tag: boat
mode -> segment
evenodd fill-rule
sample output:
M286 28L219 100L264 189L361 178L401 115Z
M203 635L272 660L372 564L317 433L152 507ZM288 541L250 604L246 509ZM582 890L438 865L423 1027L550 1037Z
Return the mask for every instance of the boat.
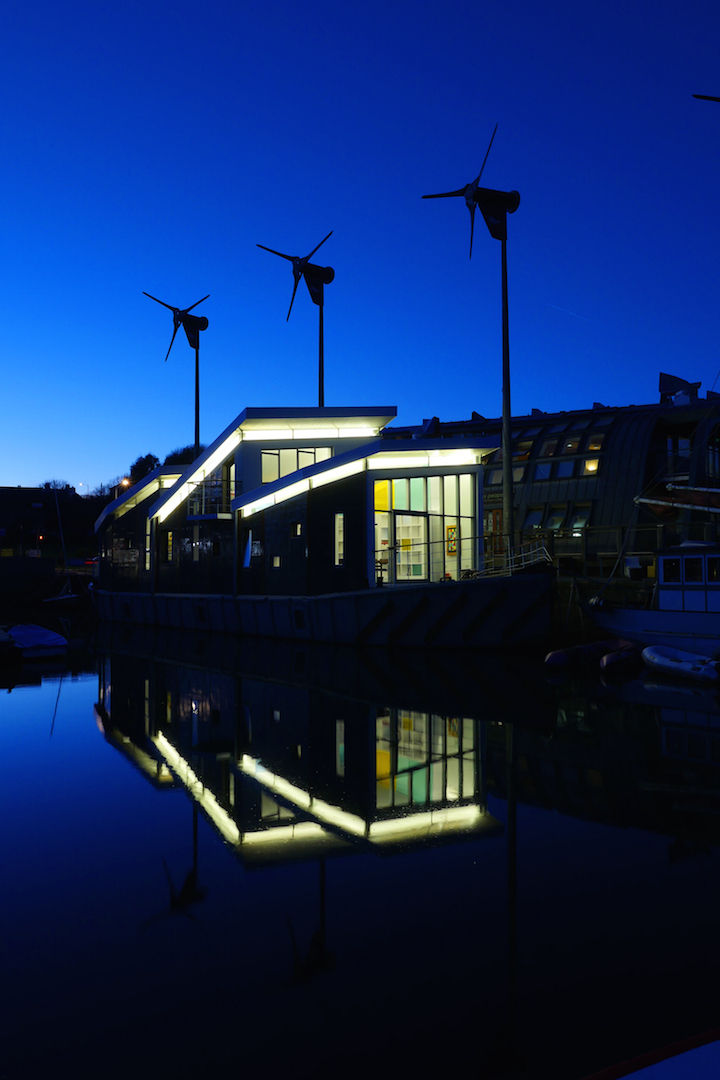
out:
M592 597L584 609L598 629L624 639L648 645L660 645L710 658L720 657L720 547L697 544L685 544L660 554L657 560L657 579L650 602L647 606L609 603L601 596Z
M64 655L68 648L68 640L60 634L45 627L35 624L15 624L0 628L0 656L6 661L14 662L21 661L43 660Z
M101 553L92 595L98 620L143 626L339 644L446 648L526 646L549 639L555 566L543 545L534 543L503 555L501 569L486 564L483 541L482 472L484 459L497 450L497 440L480 437L438 438L422 429L396 437L387 425L397 412L393 406L246 408L189 466L155 468L106 507L95 524Z
M710 657L704 657L697 654L662 645L646 646L642 651L642 659L647 665L661 673L672 677L687 678L708 682L717 682L720 678L718 670L720 662Z

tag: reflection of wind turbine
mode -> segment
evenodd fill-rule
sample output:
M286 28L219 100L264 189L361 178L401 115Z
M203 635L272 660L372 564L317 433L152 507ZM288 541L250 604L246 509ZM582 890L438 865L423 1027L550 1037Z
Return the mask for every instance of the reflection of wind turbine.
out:
M188 343L195 351L195 456L199 454L200 439L199 434L199 333L208 328L208 319L203 316L190 315L192 310L209 297L210 293L185 309L179 309L143 291L144 295L172 311L173 315L173 334L164 360L167 361L178 330L182 326L185 331Z
M307 256L302 257L286 254L261 244L256 245L291 262L294 282L290 304L286 318L289 319L298 286L301 278L305 280L311 299L319 307L319 406L324 406L324 332L323 328L324 286L334 280L335 273L333 267L322 267L309 262L313 255L332 234L332 229Z
M463 196L470 214L471 223L469 257L471 258L473 241L475 211L478 204L477 193L483 190L478 186L497 130L497 123L491 137L480 171L475 179L460 189L453 191L435 194L424 195L423 198L439 198L459 196Z
M165 916L175 914L182 914L189 918L195 918L189 909L192 904L200 902L205 898L207 890L198 884L198 811L197 804L193 801L193 863L186 875L180 888L176 890L166 859L162 859L163 866L168 884L170 899L168 909L146 920L144 924L145 928Z
M292 943L294 975L296 981L305 981L320 973L331 969L334 964L334 955L326 948L325 888L325 860L319 860L319 925L312 935L307 953L303 954L298 947L292 922L288 915L288 925Z

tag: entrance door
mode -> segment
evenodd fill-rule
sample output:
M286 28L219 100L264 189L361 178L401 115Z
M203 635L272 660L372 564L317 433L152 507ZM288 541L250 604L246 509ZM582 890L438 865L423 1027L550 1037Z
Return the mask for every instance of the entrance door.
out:
M427 580L428 570L427 518L423 515L396 513L394 517L395 533L395 563L396 581L416 581Z
M484 510L484 544L486 557L488 555L503 554L504 550L503 523L503 516L501 508L492 508Z

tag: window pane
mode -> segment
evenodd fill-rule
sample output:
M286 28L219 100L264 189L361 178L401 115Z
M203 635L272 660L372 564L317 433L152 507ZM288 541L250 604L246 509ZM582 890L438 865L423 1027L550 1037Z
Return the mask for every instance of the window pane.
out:
M456 515L458 510L457 487L457 476L446 476L443 478L444 500L444 513L447 515Z
M525 471L525 466L517 466L512 469L512 478L515 483L522 481Z
M374 482L374 504L375 510L385 511L389 509L389 480L382 480Z
M393 508L399 510L405 510L409 509L408 483L407 479L392 480L393 494Z
M542 462L535 465L534 479L537 481L550 479L552 463L548 462Z
M473 475L469 474L462 474L459 478L460 504L460 513L466 516L470 516L474 514L474 495L475 479Z
M710 556L707 560L707 578L708 582L717 582L720 578L720 557L714 556Z
M602 447L605 436L605 432L597 432L592 434L588 437L587 450L592 451L599 451Z
M517 460L526 460L529 456L533 444L533 440L520 440L515 446L513 453L513 458Z
M540 453L540 457L545 457L554 456L557 450L558 440L555 438L546 440L543 444Z
M442 513L441 477L437 476L430 476L427 481L428 487L428 510L432 513Z
M586 527L590 516L590 506L576 506L571 516L570 521L571 528L574 530Z
M303 468L315 464L315 453L314 449L306 449L298 449L298 468Z
M679 558L666 558L661 560L661 567L662 581L666 583L679 583L681 579L681 564Z
M594 458L592 459L585 459L582 464L582 475L593 475L597 472L600 459Z
M280 449L280 476L283 477L293 472L297 469L297 452L295 448L290 449Z
M529 510L526 515L524 525L524 529L539 528L541 524L543 511L542 508L535 508Z
M564 521L566 513L566 507L560 506L562 507L552 507L548 514L545 527L548 529L556 530L560 528Z
M492 469L487 475L487 481L488 485L500 485L502 482L502 469Z
M557 464L556 478L568 478L574 475L575 461L571 460L562 461L561 459Z
M331 448L327 447L319 447L315 449L315 458L316 462L328 460L331 456Z
M443 521L442 517L435 515L429 516L430 540L430 572L429 576L431 581L439 581L442 577L444 573L444 548Z
M261 464L262 470L261 477L262 483L269 483L279 478L279 455L277 451L263 451L261 455Z
M561 453L565 454L576 453L579 447L580 441L580 437L575 436L564 438L561 449Z
M688 583L701 583L703 580L703 561L702 557L693 557L691 558L686 558L684 566L685 580Z
M421 477L414 477L410 479L410 509L414 511L425 511L426 507L425 502L425 479Z

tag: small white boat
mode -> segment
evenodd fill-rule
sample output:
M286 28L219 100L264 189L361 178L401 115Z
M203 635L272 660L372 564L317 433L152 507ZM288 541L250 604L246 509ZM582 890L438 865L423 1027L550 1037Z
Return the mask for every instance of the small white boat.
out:
M709 682L717 682L720 678L718 671L719 662L713 658L699 655L663 645L646 646L642 651L643 661L649 666L658 671L673 677L689 678Z
M25 660L45 659L64 655L67 651L68 645L67 639L61 635L45 627L35 624L14 624L3 629L2 634L3 655L16 659Z

